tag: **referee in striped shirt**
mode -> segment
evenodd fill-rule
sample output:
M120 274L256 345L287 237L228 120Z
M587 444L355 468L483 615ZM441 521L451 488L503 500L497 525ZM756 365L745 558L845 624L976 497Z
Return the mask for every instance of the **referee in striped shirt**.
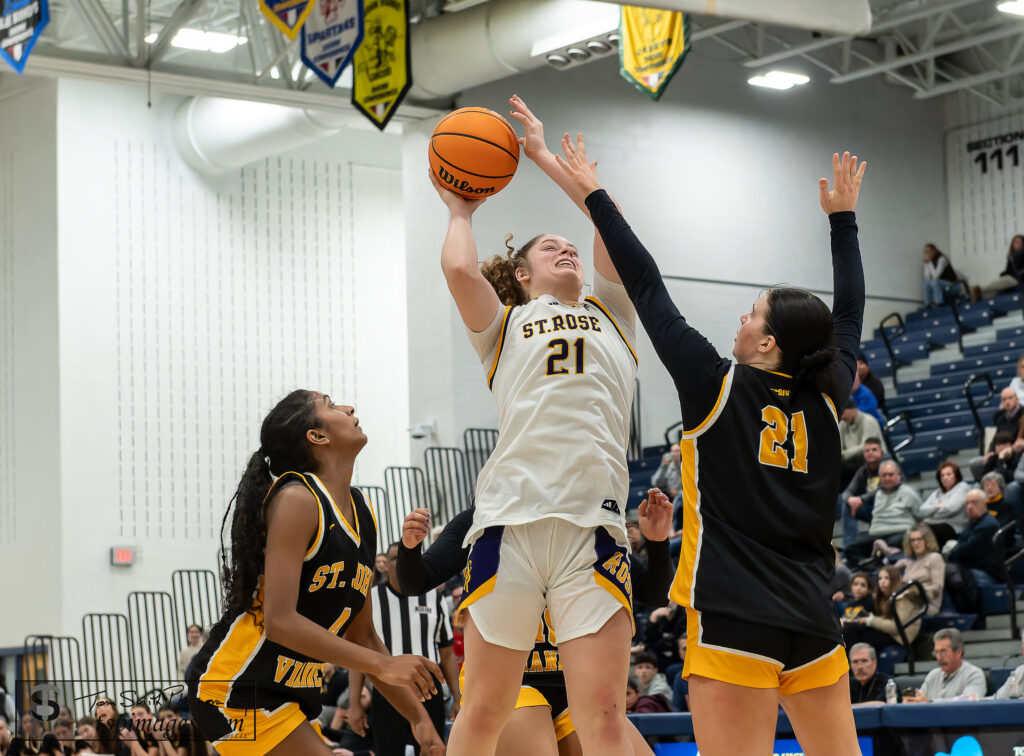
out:
M392 655L407 654L421 655L436 662L441 668L453 697L452 715L457 714L460 697L457 662L452 646L454 641L451 623L449 602L433 587L420 596L405 596L400 592L396 569L399 545L396 541L387 549L387 580L373 587L373 619L376 631ZM371 702L372 732L376 756L404 756L406 744L414 745L417 755L419 751L408 722L378 691L374 689ZM445 705L442 695L435 695L423 703L442 739L445 735ZM350 669L350 701L358 701L357 691L362 689L363 674ZM350 704L349 718L358 722L364 714L357 704Z

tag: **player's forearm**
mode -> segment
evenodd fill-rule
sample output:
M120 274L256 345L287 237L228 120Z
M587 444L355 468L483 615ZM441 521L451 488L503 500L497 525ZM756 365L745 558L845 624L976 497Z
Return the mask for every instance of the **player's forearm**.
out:
M453 212L450 218L447 234L442 247L441 263L443 272L447 278L460 275L480 275L477 246L473 236L471 216L463 213Z
M450 645L440 649L441 664L440 665L444 676L453 697L454 701L458 702L461 698L461 692L459 682L459 675L457 662L453 648Z
M340 667L376 674L380 672L385 658L378 652L362 644L338 637L314 622L294 611L272 619L269 615L265 617L266 636L268 640L312 658L330 662Z

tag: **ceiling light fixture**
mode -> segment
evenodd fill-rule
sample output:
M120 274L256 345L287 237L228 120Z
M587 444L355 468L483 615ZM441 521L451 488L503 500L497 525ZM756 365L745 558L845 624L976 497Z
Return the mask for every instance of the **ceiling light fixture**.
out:
M997 4L996 9L1004 13L1024 16L1024 0L1009 0Z
M225 33L213 32L187 28L181 28L170 42L174 47L204 52L221 53L227 52L236 47L247 43L247 38ZM152 44L158 39L158 33L151 33L145 37L145 42Z
M761 75L748 79L748 83L755 86L784 91L796 86L807 84L810 80L808 76L801 74L789 72L777 71L773 70Z

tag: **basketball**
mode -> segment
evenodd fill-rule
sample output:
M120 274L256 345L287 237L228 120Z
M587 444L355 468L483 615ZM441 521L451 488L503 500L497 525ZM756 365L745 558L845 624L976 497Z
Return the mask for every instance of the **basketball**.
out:
M507 185L515 173L519 158L519 142L515 132L507 120L496 112L480 107L466 107L455 111L441 120L435 128L430 140L428 155L431 169L440 182L449 189L465 197L478 198L495 194Z

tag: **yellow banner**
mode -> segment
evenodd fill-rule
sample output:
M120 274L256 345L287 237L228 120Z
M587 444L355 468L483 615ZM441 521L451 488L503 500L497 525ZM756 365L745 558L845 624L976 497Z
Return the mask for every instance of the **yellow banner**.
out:
M412 84L410 61L407 0L364 0L364 16L365 32L363 41L355 52L353 77L352 104L383 131Z
M667 86L689 50L688 18L680 12L650 9L634 6L625 6L621 9L620 32L620 74L641 91L657 101Z
M294 39L315 4L316 0L259 0L259 6L262 11L272 23L290 39Z

